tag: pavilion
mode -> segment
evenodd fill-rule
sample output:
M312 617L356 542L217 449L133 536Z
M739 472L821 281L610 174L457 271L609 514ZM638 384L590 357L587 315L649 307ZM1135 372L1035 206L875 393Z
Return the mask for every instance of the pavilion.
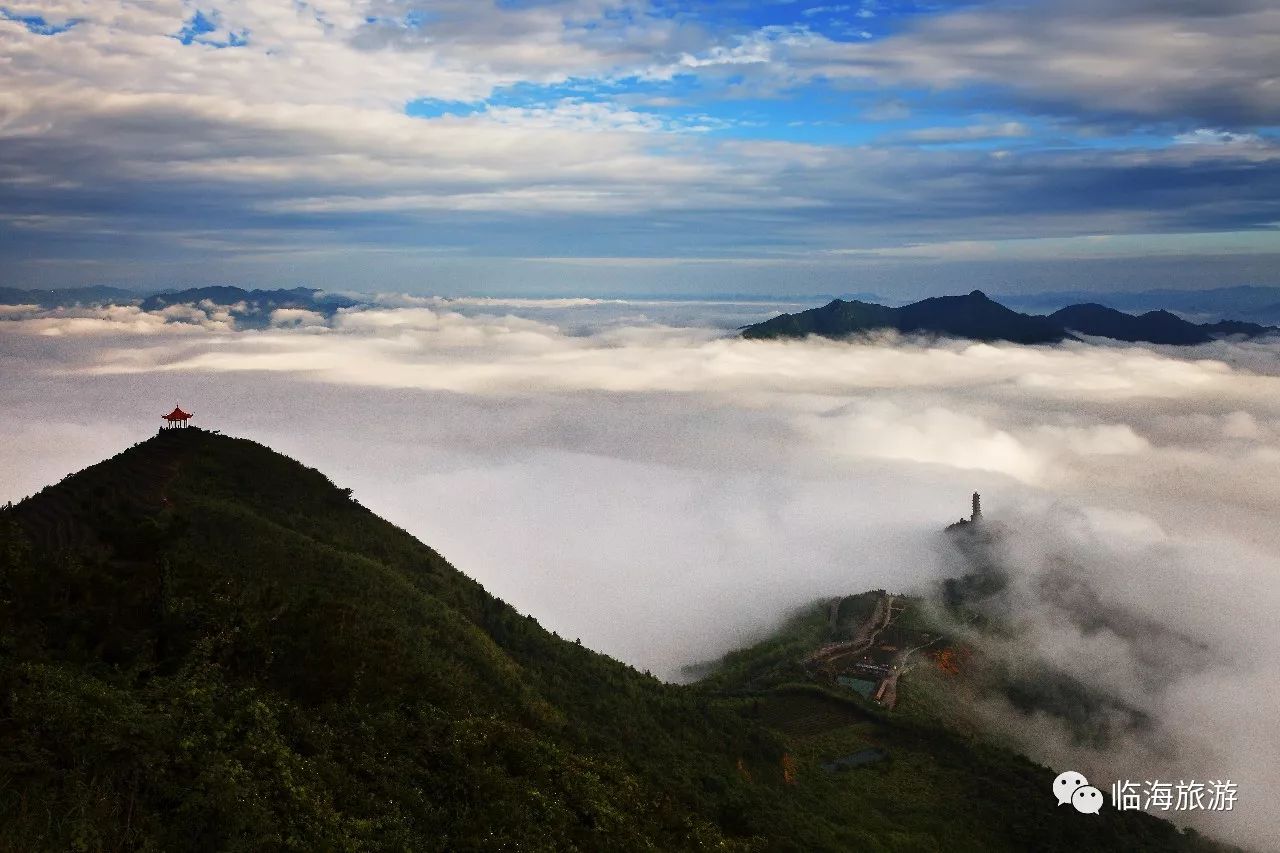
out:
M182 410L179 406L175 405L173 411L161 417L167 422L165 428L181 428L187 426L187 422L193 415Z

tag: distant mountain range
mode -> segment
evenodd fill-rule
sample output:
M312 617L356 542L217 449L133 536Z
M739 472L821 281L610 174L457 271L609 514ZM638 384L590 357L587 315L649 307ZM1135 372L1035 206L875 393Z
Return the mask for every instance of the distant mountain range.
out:
M358 303L354 300L315 289L301 287L289 289L259 290L247 290L233 286L209 286L173 291L164 291L146 296L140 304L144 310L158 310L169 305L180 304L197 304L206 300L219 305L232 305L243 302L252 305L278 307L302 308L311 310L335 306L349 307Z
M1195 290L1155 289L1133 292L1114 292L1103 294L1087 291L1068 291L1027 294L996 294L995 298L1010 308L1027 313L1049 313L1070 305L1100 302L1112 308L1132 313L1142 313L1163 308L1191 321L1206 322L1223 319L1280 325L1280 287L1247 285Z
M824 306L793 314L785 314L743 328L742 336L749 339L799 338L814 335L836 339L886 329L905 334L939 335L982 341L1006 341L1023 344L1058 343L1067 340L1079 340L1078 335L1106 337L1124 341L1176 345L1194 345L1233 335L1253 337L1280 332L1278 328L1240 321L1197 324L1161 309L1135 316L1097 303L1071 305L1046 316L1020 313L993 300L977 289L964 296L935 297L897 308L859 301L834 300Z
M250 290L233 286L209 286L144 294L107 286L95 286L58 290L24 290L13 288L0 288L0 304L19 305L36 305L42 308L115 305L136 305L146 311L158 311L173 305L202 305L233 306L237 324L241 328L266 327L271 321L271 313L279 309L301 309L316 312L328 317L339 309L360 304L357 300L316 289L299 287L290 289Z
M1146 342L1179 345L1194 345L1225 337L1236 335L1255 337L1279 331L1274 327L1241 321L1225 320L1197 325L1166 310L1154 310L1138 315L1129 314L1097 303L1087 303L1066 307L1048 315L1048 319L1068 329L1091 335L1132 342Z
M875 295L861 293L834 299L822 307L776 317L742 328L745 338L784 338L814 335L837 338L885 328L907 334L943 335L983 341L1001 340L1027 344L1054 343L1089 335L1126 341L1188 346L1230 336L1256 337L1280 331L1276 326L1253 321L1263 317L1280 325L1280 288L1249 286L1192 291L1158 290L1100 295L1080 291L999 297L997 302L976 289L967 295L936 297L901 306L880 305ZM230 306L238 328L262 328L273 322L273 313L282 309L308 310L329 318L340 309L371 303L357 296L340 295L313 288L249 289L233 286L210 286L145 293L102 285L63 289L26 289L0 287L0 305L32 305L45 309L131 304L147 311L161 311L174 305Z
M339 309L361 304L355 300L315 289L305 288L266 290L246 290L232 286L212 286L152 294L141 301L140 306L145 311L163 310L166 306L208 303L223 305L238 306L235 314L238 328L264 327L271 322L272 313L280 309L299 309L316 312L327 318Z
M9 305L36 305L43 308L51 308L82 305L129 304L139 300L140 296L136 292L109 286L96 285L87 287L56 289L24 289L9 287L0 287L0 304Z

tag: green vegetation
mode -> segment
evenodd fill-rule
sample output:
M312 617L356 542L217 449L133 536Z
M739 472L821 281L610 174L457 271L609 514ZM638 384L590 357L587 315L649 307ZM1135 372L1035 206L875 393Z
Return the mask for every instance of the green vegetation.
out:
M788 620L776 634L748 649L726 655L715 669L700 682L705 689L729 692L750 693L786 682L803 680L805 676L800 660L826 638L828 629L828 616L821 608L807 608Z
M1074 809L1057 809L1046 791L1056 773L1018 754L982 731L980 716L962 703L966 693L929 657L921 654L899 684L899 705L890 712L843 687L799 681L808 677L798 660L825 641L849 639L859 621L870 617L883 590L850 595L836 602L837 625L831 628L832 601L818 603L788 620L777 633L752 647L727 654L723 666L703 684L734 695L752 695L752 716L784 735L793 761L801 769L793 794L798 806L815 815L823 838L836 839L836 848L886 850L1224 850L1222 846L1146 814L1108 809L1083 825ZM895 601L906 605L883 636L890 637L922 631L937 632L921 600L897 594ZM887 751L889 760L838 773L823 772L821 766L871 748ZM1025 684L984 674L984 690Z
M1183 850L1215 849L1147 815L1107 813L1095 820L1053 810L1045 768L921 718L898 718L862 701L804 681L796 660L831 630L826 606L797 616L780 636L732 657L704 686L670 686L552 634L487 593L430 549L361 507L322 475L253 443L192 429L168 431L0 513L0 851L398 850ZM822 770L820 763L870 747L887 749L889 759L837 774Z

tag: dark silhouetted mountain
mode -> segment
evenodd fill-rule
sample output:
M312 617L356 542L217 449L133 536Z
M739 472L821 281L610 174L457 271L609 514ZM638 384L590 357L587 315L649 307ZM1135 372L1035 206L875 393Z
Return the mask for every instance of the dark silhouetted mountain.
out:
M742 333L745 338L759 339L801 337L811 335L838 338L885 329L890 329L906 334L942 335L985 341L1007 341L1026 344L1056 343L1073 338L1062 327L1042 317L1020 314L993 301L979 290L963 296L934 297L899 308L893 308L867 303L836 300L825 306L794 314L785 314L745 328Z
M842 337L856 332L895 327L896 309L866 302L835 299L825 306L791 314L783 314L766 321L748 326L743 331L743 336L749 338L769 338L802 337L813 335L828 337Z
M942 334L984 341L1000 340L1028 344L1057 342L1071 338L1061 327L1049 322L1042 317L1017 313L992 300L978 289L964 296L951 296L930 298L897 309L897 330L906 333Z
M1202 324L1201 328L1205 329L1216 337L1228 337L1235 336L1256 337L1280 333L1278 327L1237 320L1223 320L1212 323ZM1280 309L1276 314L1280 317Z
M1256 336L1277 333L1280 329L1239 321L1221 321L1210 324L1194 324L1168 311L1156 310L1135 316L1094 302L1069 306L1046 317L1015 312L986 297L980 290L961 296L936 297L896 308L867 303L836 300L822 307L793 314L784 314L742 329L743 337L754 339L791 338L815 335L837 339L889 328L904 334L941 335L981 341L1006 341L1025 344L1053 343L1079 339L1072 332L1124 341L1177 345L1194 345L1229 336Z
M1277 328L1239 321L1222 321L1206 324L1192 323L1170 312L1162 310L1151 311L1136 316L1094 303L1070 306L1048 315L1050 319L1075 332L1133 342L1143 342L1172 345L1192 345L1205 343L1219 338L1235 336L1256 337L1278 332Z
M1049 319L1068 329L1088 335L1101 336L1124 341L1180 345L1204 344L1214 338L1208 331L1167 311L1157 310L1135 316L1095 303L1069 306L1049 315Z
M166 291L148 296L141 304L142 310L155 311L173 305L200 305L206 303L222 306L232 306L237 326L243 328L263 327L271 322L273 312L282 309L299 309L318 313L327 318L339 309L353 306L360 303L346 297L310 288L263 290L247 290L232 286L209 286L175 291Z
M1146 813L1108 810L1089 818L1055 807L1049 768L952 730L922 711L902 717L815 684L787 684L797 664L792 645L772 643L725 663L718 685L671 686L552 633L496 598L420 542L369 512L321 474L253 442L188 429L167 430L0 513L0 850L352 850L724 850L1201 851L1221 849ZM830 774L823 764L863 749L870 740L883 754L875 764ZM780 673L766 686L757 676L764 671ZM826 626L825 604L813 624Z
M1097 303L1129 313L1139 313L1160 309L1171 311L1192 322L1213 322L1217 320L1237 320L1267 324L1280 323L1280 287L1246 285L1220 288L1186 290L1165 288L1140 291L1103 293L1088 291L1069 291L1028 294L1002 294L995 298L1014 309L1030 313L1049 313L1067 306L1085 303Z

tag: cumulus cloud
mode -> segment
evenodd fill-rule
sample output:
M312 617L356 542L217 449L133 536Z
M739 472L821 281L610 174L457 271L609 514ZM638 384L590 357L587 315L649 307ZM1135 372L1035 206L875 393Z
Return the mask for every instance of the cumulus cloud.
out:
M1268 126L1280 119L1280 92L1276 91L1277 60L1273 45L1280 32L1280 9L1266 0L1199 1L1161 0L1116 3L1097 0L1057 0L1032 5L994 4L971 6L953 14L925 17L901 37L861 46L791 33L775 41L777 58L789 58L796 68L836 78L909 81L947 88L976 82L998 87L1037 107L1070 115L1093 114L1184 121L1191 117L1233 129Z
M950 240L1264 229L1279 217L1275 142L1259 130L1274 118L1276 11L1263 3L1056 3L937 10L876 39L843 40L807 25L756 27L735 18L691 15L639 1L569 0L532 4L329 2L310 4L223 2L202 13L206 33L186 40L195 13L189 3L61 0L10 10L76 25L48 31L0 19L0 179L0 218L22 235L21 250L0 249L22 275L46 284L101 279L104 266L164 281L163 264L184 264L174 276L188 279L248 268L256 281L288 267L331 286L335 242L348 254L375 251L413 256L398 285L414 280L424 252L490 255L744 257L792 260L809 251L857 245L871 250ZM875 143L795 144L727 115L718 99L790 93L819 81L853 88L904 115L903 94L924 88L945 99L948 87L981 87L990 122L892 133ZM1057 129L1138 121L1158 124L1170 145L1068 148L1036 138L1034 115L1057 114ZM645 107L626 87L691 82L716 97L705 112ZM1013 151L948 150L935 143L1018 139ZM512 91L546 92L507 104ZM409 104L445 105L415 114Z
M326 325L326 319L322 313L306 309L292 308L281 308L272 310L269 319L269 325L276 327L296 328L307 327L322 327Z
M165 315L118 307L30 312L0 323L0 466L9 473L1 499L15 499L147 435L175 400L198 411L201 425L258 439L325 471L373 510L421 537L494 592L562 634L668 677L757 637L789 610L823 597L879 587L919 591L955 569L954 553L935 547L939 528L965 511L971 490L983 492L987 516L1012 530L999 555L1014 579L1004 611L1018 620L1022 648L1151 716L1159 727L1101 756L1073 744L1054 720L990 712L1043 761L1078 761L1100 773L1234 777L1249 798L1212 830L1267 847L1278 839L1268 807L1280 793L1267 727L1280 711L1280 650L1270 632L1280 534L1273 521L1280 506L1280 354L1273 343L1219 343L1187 349L1079 344L1027 347L887 338L862 342L737 340L729 330L740 306L705 303L675 311L662 301L473 299L383 296L373 306L338 311L325 324L232 330L185 311Z
M1005 138L1024 137L1030 135L1030 128L1020 122L1012 121L995 124L980 124L955 127L937 127L923 128L907 132L904 138L919 142L934 143L969 142Z
M1205 145L1259 145L1264 142L1258 134L1250 133L1238 133L1207 128L1198 128L1192 131L1176 135L1173 139L1180 144Z
M196 305L181 304L168 306L160 311L148 312L135 305L112 305L47 308L23 305L0 307L0 317L5 329L16 334L37 334L47 336L62 336L170 333L203 329L209 331L230 331L234 326L234 319L224 307L212 306L205 308Z

